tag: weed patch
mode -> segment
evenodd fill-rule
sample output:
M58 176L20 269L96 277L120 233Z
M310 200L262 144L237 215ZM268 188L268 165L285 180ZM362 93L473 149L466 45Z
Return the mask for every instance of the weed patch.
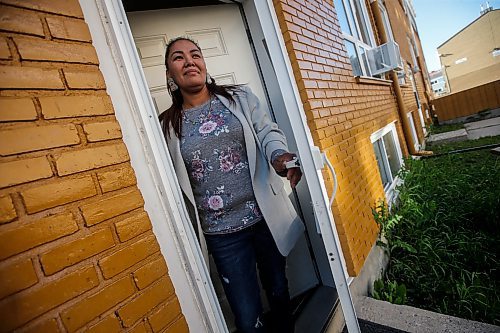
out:
M458 130L464 128L464 124L460 123L456 124L440 125L430 125L429 131L430 129L431 134L437 134L451 131Z
M448 155L430 159L407 160L400 175L405 181L400 188L399 203L390 213L379 204L373 211L376 222L380 224L386 240L384 245L390 256L389 265L383 281L378 287L381 292L398 297L403 290L396 291L398 286L404 285L406 290L406 302L413 306L473 320L483 321L496 325L500 324L500 211L500 157L492 154L487 150ZM473 142L448 144L440 149L446 151L499 142L500 137L477 140Z

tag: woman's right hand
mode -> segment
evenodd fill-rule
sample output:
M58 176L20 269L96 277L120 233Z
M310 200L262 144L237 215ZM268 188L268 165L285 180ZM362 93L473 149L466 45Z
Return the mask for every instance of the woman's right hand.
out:
M275 169L276 173L282 177L286 177L290 182L291 187L293 188L297 185L300 180L302 176L302 172L300 167L296 167L288 169L286 167L286 163L292 160L297 157L296 154L286 152L276 157L272 164L273 168Z

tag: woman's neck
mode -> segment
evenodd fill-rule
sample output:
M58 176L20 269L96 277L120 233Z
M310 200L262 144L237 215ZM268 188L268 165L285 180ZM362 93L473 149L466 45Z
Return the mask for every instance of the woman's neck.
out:
M183 106L182 104L183 109L187 109L204 104L206 102L210 99L210 94L206 86L204 86L204 88L197 92L182 92L183 98Z

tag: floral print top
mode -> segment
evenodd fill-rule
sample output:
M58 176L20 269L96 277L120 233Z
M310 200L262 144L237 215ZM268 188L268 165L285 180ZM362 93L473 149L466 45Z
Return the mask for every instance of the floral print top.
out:
M184 111L182 117L182 130L180 143L182 155L190 180L203 231L212 234L217 234L233 232L254 224L263 218L254 196L242 126L238 119L216 97L212 97L207 103Z

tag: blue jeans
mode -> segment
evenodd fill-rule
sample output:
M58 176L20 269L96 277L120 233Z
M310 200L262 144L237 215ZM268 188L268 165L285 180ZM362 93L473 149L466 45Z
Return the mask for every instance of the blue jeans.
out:
M208 249L212 255L227 298L235 317L235 322L238 332L244 333L251 332L293 332L294 325L292 320L287 278L285 272L286 259L279 252L265 221L261 221L252 226L236 232L227 234L205 235ZM266 293L271 310L271 317L275 327L270 323L264 321L256 266L258 269L261 283Z

